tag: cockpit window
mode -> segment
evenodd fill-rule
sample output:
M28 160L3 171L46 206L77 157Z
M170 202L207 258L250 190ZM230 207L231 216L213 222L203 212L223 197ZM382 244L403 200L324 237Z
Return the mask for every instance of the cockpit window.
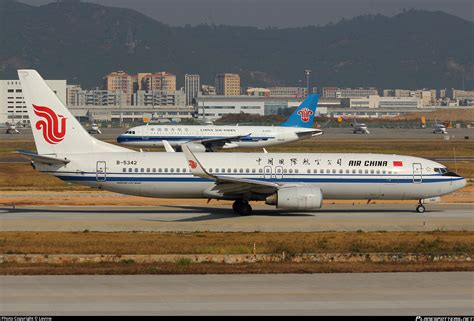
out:
M434 171L440 174L444 174L448 172L447 168L434 168Z

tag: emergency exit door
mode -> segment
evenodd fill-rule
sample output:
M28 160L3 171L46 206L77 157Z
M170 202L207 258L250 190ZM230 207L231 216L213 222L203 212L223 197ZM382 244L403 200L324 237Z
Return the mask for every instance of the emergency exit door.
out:
M97 161L96 168L96 180L100 182L106 181L106 162L104 161Z

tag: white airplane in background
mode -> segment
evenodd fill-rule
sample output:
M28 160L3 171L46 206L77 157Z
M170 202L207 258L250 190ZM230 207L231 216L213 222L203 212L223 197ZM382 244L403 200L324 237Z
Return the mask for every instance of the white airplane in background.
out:
M18 70L19 76L38 153L18 151L31 158L33 167L40 171L67 181L125 194L150 197L215 199L234 200L233 209L241 215L249 215L253 211L248 201L264 201L281 209L301 211L310 211L320 208L324 199L405 199L420 200L416 211L424 213L423 199L445 195L466 186L466 180L437 162L417 157L379 154L321 153L193 153L187 145L183 145L183 153L149 152L138 152L101 141L91 136L68 110L35 70Z
M278 126L240 126L236 125L230 126L202 125L145 125L139 126L129 129L117 138L117 142L124 145L143 147L159 147L164 146L163 141L167 141L171 146L179 149L182 144L193 142L187 145L195 152L214 151L222 148L251 147L263 147L287 143L316 136L322 134L322 130L313 128L313 122L316 110L319 95L313 94L307 97L286 121Z
M356 134L360 133L361 134L370 134L370 133L368 129L366 124L364 123L357 123L357 121L353 122L355 123L351 123L351 127L353 128L353 133Z
M433 133L436 134L448 134L447 130L445 125L437 123L435 125L434 123L434 128Z

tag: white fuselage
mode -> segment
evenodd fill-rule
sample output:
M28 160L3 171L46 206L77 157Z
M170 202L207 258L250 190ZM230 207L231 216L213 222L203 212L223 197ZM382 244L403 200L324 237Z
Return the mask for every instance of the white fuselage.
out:
M203 167L212 175L227 176L274 182L287 186L309 184L320 188L324 199L420 199L441 196L466 186L465 179L454 174L450 176L440 174L439 169L445 166L430 160L414 157L394 155L374 154L299 153L197 153ZM38 169L65 180L125 194L153 197L180 198L207 198L236 199L242 196L217 195L212 192L215 182L211 180L194 176L190 171L184 153L155 153L121 152L119 153L97 153L57 155L58 159L65 157L71 161L65 165L52 165L36 164ZM261 199L257 194L249 199Z
M292 142L320 134L320 131L312 128L306 128L275 126L210 126L188 125L145 125L132 128L128 130L116 139L121 144L132 146L149 147L159 147L163 146L163 140L168 141L173 146L179 146L186 142L218 138L226 138L240 136L245 136L238 140L230 143L226 143L223 148L248 147L263 147Z

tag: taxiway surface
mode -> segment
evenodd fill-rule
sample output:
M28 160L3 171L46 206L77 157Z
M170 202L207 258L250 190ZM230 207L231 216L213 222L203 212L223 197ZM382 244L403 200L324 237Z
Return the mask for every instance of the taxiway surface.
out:
M159 314L174 315L444 315L474 315L474 272L414 273L288 274L258 275L172 275L110 276L0 276L0 313L4 315L155 315Z
M339 205L326 204L321 210L309 213L295 213L279 211L270 206L260 205L254 206L254 215L241 217L236 215L229 206L214 206L178 205L147 207L65 207L61 206L51 207L0 207L0 231L172 231L221 231L228 232L233 231L252 232L256 231L269 232L352 231L397 231L474 230L474 204L426 204L427 211L421 214L414 212L415 204L399 204Z

